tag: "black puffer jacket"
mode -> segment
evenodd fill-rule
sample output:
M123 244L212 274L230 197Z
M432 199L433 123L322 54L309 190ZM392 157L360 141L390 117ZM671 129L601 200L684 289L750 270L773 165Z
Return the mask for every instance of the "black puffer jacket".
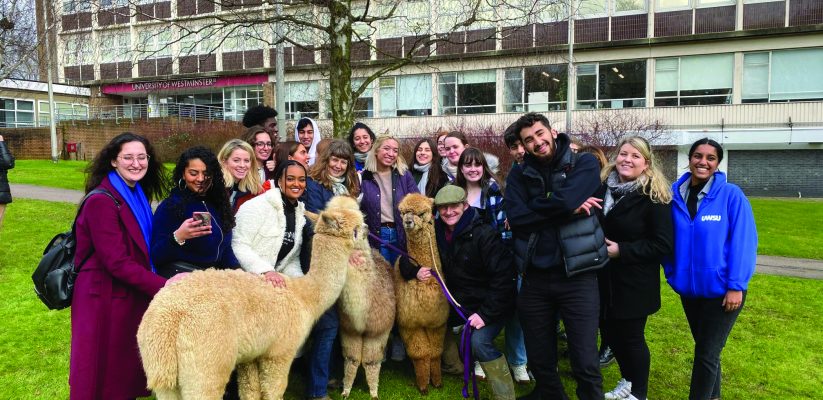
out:
M438 247L447 285L452 294L459 303L471 313L478 313L486 324L493 323L504 323L513 311L516 292L516 276L511 253L503 243L497 231L481 219L473 208L468 208L458 225L451 243L447 244L445 238L445 225L439 219L435 225ZM454 325L463 323L452 314L449 323Z
M8 148L5 141L0 141L0 204L12 203L12 199L7 174L7 170L14 168L14 164L15 160Z

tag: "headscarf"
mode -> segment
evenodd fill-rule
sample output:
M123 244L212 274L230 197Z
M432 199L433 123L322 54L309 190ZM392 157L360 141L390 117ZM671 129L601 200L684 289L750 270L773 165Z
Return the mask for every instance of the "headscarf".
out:
M321 139L321 134L318 127L316 122L313 119L306 117L299 119L302 120L309 120L313 128L314 134L312 142L309 149L307 149L309 157L308 161L308 165L311 166L315 163L316 159L316 153L317 145ZM297 128L299 122L295 126L294 133L295 141L300 142L299 134Z

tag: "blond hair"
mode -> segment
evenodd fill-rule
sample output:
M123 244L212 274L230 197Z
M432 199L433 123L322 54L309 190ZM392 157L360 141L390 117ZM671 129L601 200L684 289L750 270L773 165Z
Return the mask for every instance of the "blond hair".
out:
M259 166L252 147L246 141L239 139L233 139L224 144L218 154L218 160L220 164L226 187L230 188L236 183L240 191L256 194L262 191L262 185L258 171ZM226 163L231 154L238 149L242 150L248 153L251 162L249 170L245 177L238 182L227 168Z
M621 140L616 147L618 154L621 148L627 144L636 149L644 158L648 164L648 168L645 169L642 174L645 178L641 182L641 193L650 197L653 202L667 204L672 201L672 194L670 184L658 167L655 157L647 140L639 136L630 136ZM605 181L612 172L616 170L616 156L601 172L601 180Z
M396 142L398 146L398 153L394 164L392 168L396 169L399 175L404 175L408 169L407 165L399 150L400 142L396 137L390 134L383 134L378 135L372 147L369 151L365 162L364 169L376 173L378 169L377 167L376 152L382 145L382 144L388 140L392 140Z

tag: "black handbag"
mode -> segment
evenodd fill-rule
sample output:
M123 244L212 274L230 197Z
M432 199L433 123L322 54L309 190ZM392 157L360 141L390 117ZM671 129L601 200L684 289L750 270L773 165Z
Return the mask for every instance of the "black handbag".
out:
M111 198L119 209L120 205L110 192L104 189L95 189L88 193L81 202L70 231L57 234L49 243L44 250L42 258L32 276L35 292L39 299L51 310L60 310L71 306L74 283L80 269L93 254L94 249L75 267L74 262L76 243L75 230L77 219L87 199L95 194L102 193Z
M609 261L604 232L596 215L575 216L572 220L558 227L558 237L567 277L596 270L605 266Z

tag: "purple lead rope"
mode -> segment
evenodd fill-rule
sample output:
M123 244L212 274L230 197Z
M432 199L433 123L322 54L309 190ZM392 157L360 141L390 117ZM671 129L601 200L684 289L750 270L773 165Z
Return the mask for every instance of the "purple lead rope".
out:
M432 276L435 278L448 302L465 323L461 335L460 351L463 355L464 373L464 384L462 390L462 394L464 398L469 398L468 387L469 380L471 380L474 400L479 400L479 393L475 374L471 359L471 337L473 326L472 328L466 315L470 313L464 308L455 303L451 297L447 292L445 285L437 271L432 270ZM392 250L408 258L411 262L419 267L419 263L405 251L391 244L386 242L381 238L370 231L368 236Z

